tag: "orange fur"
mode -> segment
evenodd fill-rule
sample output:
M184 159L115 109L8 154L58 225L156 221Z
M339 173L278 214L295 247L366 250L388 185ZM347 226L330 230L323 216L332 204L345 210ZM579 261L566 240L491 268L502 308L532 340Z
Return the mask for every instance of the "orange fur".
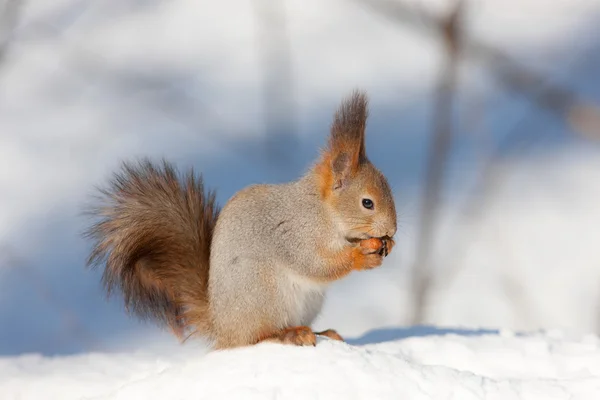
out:
M319 280L327 282L338 280L346 276L353 271L360 271L374 268L382 264L383 258L378 252L383 244L381 239L375 238L370 238L359 242L358 246L348 246L337 252L333 253L323 248L318 249L319 255L328 261L328 267L323 270Z
M373 250L374 251L378 251L382 248L384 244L381 238L371 238L369 239L363 240L360 242L360 246L364 248Z
M359 271L370 269L380 266L382 262L383 257L375 252L365 254L363 249L359 248L355 248L353 251L353 259L352 269Z
M349 154L351 158L350 167L348 178L355 177L359 170L361 161L359 159L360 152L356 150L361 145L348 141L347 141L330 144L330 148L324 151L319 162L316 164L315 173L318 178L318 183L321 195L324 200L329 199L333 190L335 175L332 166L335 159L342 154Z
M323 153L321 160L315 167L315 173L317 177L318 181L318 185L319 189L322 199L327 200L331 198L333 188L334 180L334 175L331 167L332 161L332 153L328 151Z
M264 342L274 342L286 344L301 345L309 345L316 346L316 338L315 334L310 327L304 326L296 326L294 327L289 327L275 332L257 340L257 343Z
M338 332L332 329L327 329L327 330L319 332L315 332L314 331L315 335L325 336L330 338L331 339L340 341L344 341L343 337L337 333Z

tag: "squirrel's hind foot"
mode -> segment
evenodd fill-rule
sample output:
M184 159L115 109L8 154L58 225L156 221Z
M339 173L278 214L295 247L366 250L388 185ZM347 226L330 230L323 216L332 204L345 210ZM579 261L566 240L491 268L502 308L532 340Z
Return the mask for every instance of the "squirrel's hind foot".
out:
M284 329L269 336L259 341L260 342L272 342L302 346L316 346L316 335L324 336L337 341L345 341L334 329L329 329L319 332L313 332L312 329L306 326L298 326Z
M315 332L314 331L315 335L324 336L334 340L341 341L343 342L344 340L341 335L338 334L335 330L331 329L327 329L327 330L319 332Z
M316 336L310 327L304 326L297 326L284 329L273 334L258 342L275 342L300 346L316 346Z

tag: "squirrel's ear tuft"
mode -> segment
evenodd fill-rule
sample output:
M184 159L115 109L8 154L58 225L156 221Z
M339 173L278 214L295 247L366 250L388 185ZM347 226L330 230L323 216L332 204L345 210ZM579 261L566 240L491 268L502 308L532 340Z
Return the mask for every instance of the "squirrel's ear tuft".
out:
M367 160L365 147L365 131L368 114L368 99L366 93L362 91L356 90L344 100L334 115L329 142L329 152L331 153L333 163L332 168L335 175L341 174L342 177L347 177L355 173L358 169L359 165L363 163Z
M355 89L352 94L343 100L334 116L327 148L322 156L321 160L317 165L317 173L320 179L321 190L324 197L328 196L331 192L344 186L348 180L357 173L361 164L368 162L365 149L365 131L368 114L368 99L366 93Z

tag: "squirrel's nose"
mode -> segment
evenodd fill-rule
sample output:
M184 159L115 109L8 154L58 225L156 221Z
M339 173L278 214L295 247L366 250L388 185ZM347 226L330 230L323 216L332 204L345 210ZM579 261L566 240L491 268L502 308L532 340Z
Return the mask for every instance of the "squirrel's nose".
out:
M397 229L395 222L394 224L388 227L386 231L386 235L391 238L394 237L395 234Z
M390 238L391 238L395 235L396 231L396 223L395 221L383 220L378 220L374 227L377 235L377 236L381 237L386 236Z

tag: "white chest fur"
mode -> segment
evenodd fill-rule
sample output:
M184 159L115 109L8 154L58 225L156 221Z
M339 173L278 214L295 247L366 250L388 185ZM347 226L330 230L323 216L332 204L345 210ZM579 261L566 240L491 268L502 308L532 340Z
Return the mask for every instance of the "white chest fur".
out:
M284 294L285 311L287 319L287 326L293 326L310 325L322 308L327 284L316 283L292 271L287 270L282 283L282 294Z

